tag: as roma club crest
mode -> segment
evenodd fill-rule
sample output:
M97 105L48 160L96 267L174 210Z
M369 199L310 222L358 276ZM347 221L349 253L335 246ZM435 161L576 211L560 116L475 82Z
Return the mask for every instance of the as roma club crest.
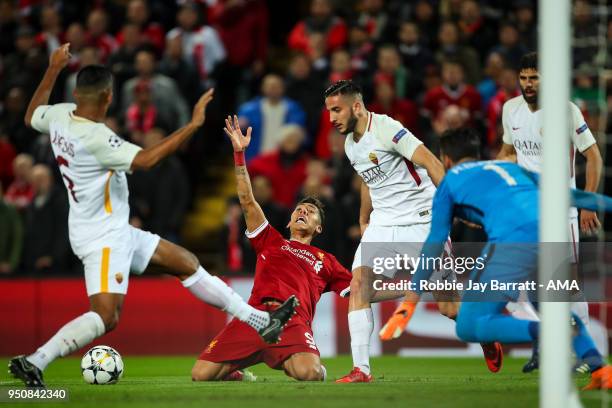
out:
M376 165L380 164L379 163L377 156L376 157L375 153L371 152L369 155L369 160Z

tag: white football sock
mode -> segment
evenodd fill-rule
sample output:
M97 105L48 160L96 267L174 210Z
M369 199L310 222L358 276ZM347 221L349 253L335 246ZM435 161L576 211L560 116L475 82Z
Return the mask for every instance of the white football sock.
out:
M57 358L65 356L79 349L105 333L105 325L100 315L92 311L90 311L76 318L65 325L49 340L34 353L28 356L26 359L41 370L44 370L48 364Z
M323 375L322 376L322 380L320 381L326 381L327 375L327 371L324 365L321 365L321 370Z
M573 301L570 305L570 310L578 316L588 330L590 327L590 320L588 308L588 303L584 301ZM580 293L581 296L576 296L579 298L583 298L583 295Z
M370 308L353 311L348 314L348 321L351 340L351 348L353 360L353 366L358 368L366 374L370 374L369 357L369 352L370 340L374 327L372 308Z
M197 298L234 316L240 320L248 324L256 330L260 330L268 325L270 320L267 312L258 310L247 304L244 300L219 278L211 275L200 266L194 274L182 282L183 286L187 288Z

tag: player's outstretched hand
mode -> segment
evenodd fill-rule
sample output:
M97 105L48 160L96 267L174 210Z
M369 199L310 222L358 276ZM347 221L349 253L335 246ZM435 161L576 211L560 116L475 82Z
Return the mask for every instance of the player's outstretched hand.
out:
M252 128L248 127L246 134L246 136L242 134L239 124L238 118L235 114L234 117L228 116L225 121L226 126L225 126L224 130L227 135L230 139L235 152L240 152L245 150L249 145L251 140L251 136Z
M50 67L57 68L61 70L67 65L69 61L72 56L69 51L70 43L65 43L53 51L50 57L49 62Z
M207 106L213 98L214 88L211 88L202 95L196 104L193 109L191 123L192 124L198 127L202 126L205 121L205 112Z

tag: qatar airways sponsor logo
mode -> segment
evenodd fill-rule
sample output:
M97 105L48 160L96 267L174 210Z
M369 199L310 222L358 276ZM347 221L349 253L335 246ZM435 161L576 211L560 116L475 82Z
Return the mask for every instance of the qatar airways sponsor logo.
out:
M541 142L536 142L528 140L514 140L514 146L516 150L521 152L523 155L530 156L541 156L542 146Z
M388 175L383 171L379 165L378 165L360 173L360 175L363 179L365 183L369 184L373 184L384 180L388 178Z

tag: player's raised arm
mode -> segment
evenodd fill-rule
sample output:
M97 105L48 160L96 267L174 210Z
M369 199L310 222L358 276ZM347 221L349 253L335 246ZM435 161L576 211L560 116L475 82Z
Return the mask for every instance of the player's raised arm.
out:
M140 169L149 169L153 167L165 158L172 154L200 128L205 123L205 112L207 106L213 98L214 89L210 89L202 95L194 107L191 120L188 124L181 128L151 147L139 151L132 162L131 170Z
M239 124L238 118L235 114L233 119L229 116L225 121L226 125L224 131L230 139L234 152L235 170L237 185L237 193L245 218L247 230L253 232L265 222L265 216L261 208L255 199L253 194L250 180L245 161L244 152L250 143L252 129L250 126L247 130L246 136L242 134Z
M71 57L69 50L69 43L67 43L62 45L51 53L49 62L49 66L46 71L29 104L24 119L26 126L31 127L32 125L32 118L36 109L40 106L48 104L49 98L56 80L61 71L68 63Z

